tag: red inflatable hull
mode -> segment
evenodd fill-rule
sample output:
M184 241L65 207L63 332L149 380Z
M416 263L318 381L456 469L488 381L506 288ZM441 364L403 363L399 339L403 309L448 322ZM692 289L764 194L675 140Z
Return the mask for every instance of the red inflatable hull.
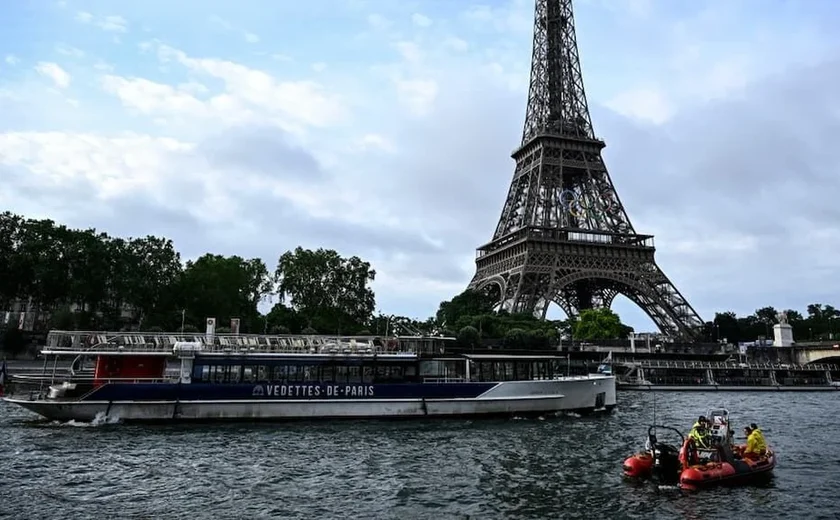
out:
M695 489L711 487L721 485L741 485L766 477L772 472L775 466L775 454L769 450L766 456L756 460L752 460L747 458L735 460L733 465L727 462L711 462L706 464L689 466L680 473L680 487L684 489Z
M625 460L623 466L623 472L625 477L630 478L649 478L652 476L653 458L649 453L637 453Z

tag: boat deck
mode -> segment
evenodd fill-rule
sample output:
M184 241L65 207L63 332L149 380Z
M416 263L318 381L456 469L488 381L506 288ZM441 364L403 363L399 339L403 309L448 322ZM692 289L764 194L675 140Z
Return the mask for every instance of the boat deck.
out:
M224 354L241 353L268 354L345 354L368 355L412 355L439 352L445 343L455 339L441 336L424 337L410 336L377 337L371 336L287 335L224 334L130 332L68 331L52 331L48 334L46 347L41 351L46 355L83 355L131 353L154 355L173 355L175 345L181 343L195 344L199 352Z

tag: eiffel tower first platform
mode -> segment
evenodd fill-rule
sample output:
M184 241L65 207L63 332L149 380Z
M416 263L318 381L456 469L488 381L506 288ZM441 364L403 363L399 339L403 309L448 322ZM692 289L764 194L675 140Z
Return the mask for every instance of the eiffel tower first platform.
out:
M618 196L601 155L605 143L594 134L584 89L575 34L572 0L536 0L532 63L527 107L521 146L511 154L516 164L510 188L492 242L478 248L477 271L468 288L481 289L497 286L501 293L500 307L511 312L531 312L544 319L550 302L555 302L571 317L584 309L610 306L616 295L622 294L642 308L665 335L687 339L697 338L705 323L656 264L653 236L636 233Z

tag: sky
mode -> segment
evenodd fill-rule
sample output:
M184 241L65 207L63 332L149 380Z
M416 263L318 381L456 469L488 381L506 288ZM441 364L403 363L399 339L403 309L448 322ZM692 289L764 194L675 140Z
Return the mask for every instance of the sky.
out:
M8 3L0 20L0 209L124 236L164 235L172 239L185 260L211 253L263 258L272 271L280 254L297 246L329 248L370 261L378 273L374 285L380 311L423 319L466 287L474 273L475 248L492 238L514 168L510 155L521 139L530 66L534 0L307 0L201 0L122 2L107 0L30 0ZM705 321L728 309L746 315L763 306L800 309L813 302L840 304L840 88L840 4L833 0L577 0L575 14L583 74L596 134L605 140L604 160L637 232L656 235L657 262ZM655 330L645 313L621 296L612 307L639 332Z

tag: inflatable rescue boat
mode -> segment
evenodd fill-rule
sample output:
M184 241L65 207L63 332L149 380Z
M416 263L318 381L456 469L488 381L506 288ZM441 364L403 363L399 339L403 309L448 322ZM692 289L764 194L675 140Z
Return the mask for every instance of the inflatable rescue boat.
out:
M711 423L709 447L698 447L692 438L686 438L677 430L668 426L654 425L649 427L645 450L635 454L624 461L623 472L625 477L633 479L655 479L663 483L672 484L677 483L681 489L691 490L721 485L740 485L752 483L770 476L775 466L775 454L769 447L765 454L757 458L743 457L744 447L732 443L733 436L727 410L711 410L707 416ZM660 442L655 434L658 429L665 429L676 433L681 438L681 447L678 451L674 445Z

